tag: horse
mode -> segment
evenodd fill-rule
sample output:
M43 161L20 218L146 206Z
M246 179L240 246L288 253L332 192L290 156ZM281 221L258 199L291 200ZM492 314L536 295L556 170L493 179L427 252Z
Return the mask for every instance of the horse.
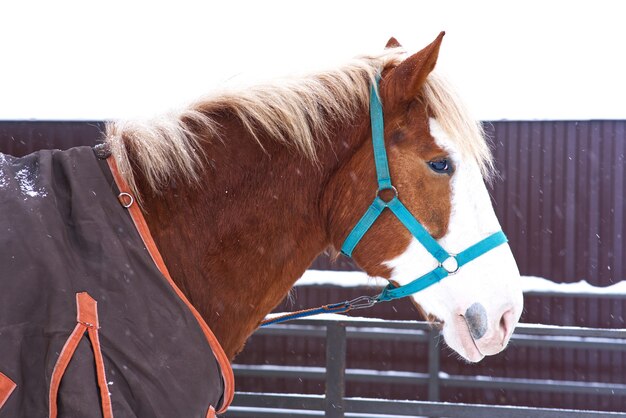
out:
M129 210L150 256L198 321L220 364L227 393L219 406L214 401L206 414L225 409L232 398L232 372L228 363L243 349L246 340L285 296L317 255L326 250L336 253L343 249L368 275L389 280L389 290L414 288L415 277L426 277L434 271L443 272L417 293L405 292L428 319L439 322L445 343L470 363L504 350L520 317L523 304L519 271L492 207L486 184L494 173L491 153L480 124L474 121L447 83L434 71L443 37L443 31L431 44L410 56L393 37L380 53L358 57L338 68L240 90L218 92L179 111L150 121L116 121L107 124L102 149L122 205ZM381 125L370 125L371 97L379 102ZM495 236L500 240L461 263L462 258ZM84 295L78 306L96 307ZM392 204L401 201L403 216ZM88 329L93 319L78 322ZM353 242L346 252L346 240ZM446 249L437 256L434 249Z

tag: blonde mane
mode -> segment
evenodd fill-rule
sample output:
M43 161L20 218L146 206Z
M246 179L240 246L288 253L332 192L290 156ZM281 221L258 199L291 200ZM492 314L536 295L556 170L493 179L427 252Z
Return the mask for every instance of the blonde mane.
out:
M141 198L132 169L139 170L153 191L160 191L174 175L194 184L200 180L201 170L208 158L202 151L201 142L214 139L223 140L220 125L214 115L226 111L236 116L261 146L260 135L268 136L285 145L292 147L313 162L317 162L317 140L328 137L330 122L348 122L359 110L368 107L371 84L378 73L388 66L397 65L405 58L405 50L394 47L379 54L357 58L340 68L297 79L286 79L270 85L255 87L235 92L223 92L204 99L179 112L148 121L120 121L107 124L105 140L123 176L137 197ZM486 177L491 173L492 161L489 148L483 137L481 125L468 118L468 113L443 80L435 74L430 74L424 87L424 100L447 133L459 143L462 154L477 161ZM204 132L202 139L197 132Z

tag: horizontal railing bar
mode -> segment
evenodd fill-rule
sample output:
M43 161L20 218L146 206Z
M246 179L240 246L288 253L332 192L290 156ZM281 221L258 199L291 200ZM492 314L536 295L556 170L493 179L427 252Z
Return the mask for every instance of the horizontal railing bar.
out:
M392 415L387 415L389 414L382 415L378 414L358 413L354 413L348 412L344 414L346 418L403 418L406 416Z
M445 387L459 387L489 389L495 388L502 389L535 391L559 393L577 393L601 395L626 395L626 385L615 383L609 383L582 381L549 380L516 378L505 378L482 376L469 376L452 375L448 376L440 376L440 384Z
M347 327L346 329L348 338L353 339L385 340L403 341L422 342L427 342L429 338L428 333L422 330L396 329L372 328L365 328Z
M521 323L515 327L515 334L522 335L530 334L535 335L550 335L573 336L590 337L626 339L626 329L621 328L617 329L603 328L574 327L566 326L546 325Z
M618 351L626 351L626 330L621 329L617 330L585 328L576 328L560 329L556 327L533 327L522 323L511 338L511 343L518 346L535 347L569 348L576 349L596 349ZM422 330L397 329L380 327L374 327L358 328L350 326L346 328L348 338L355 339L406 341L419 342L427 342L429 337L427 333ZM312 338L316 337L321 339L325 337L324 326L316 327L296 325L282 325L274 328L270 327L257 331L257 335L287 336ZM327 321L322 325L328 325Z
M402 371L383 371L359 369L346 369L346 380L353 381L370 381L380 383L393 383L416 384L423 384L427 383L430 377L427 373L423 373Z
M290 409L262 408L230 406L227 413L219 416L226 418L278 418L282 417L289 418L313 418L324 417L325 411L296 410Z
M306 411L286 409L272 409L250 408L241 408L231 406L226 414L222 415L225 418L273 418L277 417L300 418L314 418L322 416L325 416L325 412L319 411ZM360 413L344 413L345 418L405 418L397 415L365 414Z
M232 366L236 376L257 377L294 378L321 379L325 378L325 368L321 367L277 366L279 365L245 365L233 364ZM429 377L428 373L423 373L403 371L385 371L362 369L346 369L346 380L353 381L364 381L380 383L424 384L428 381Z
M525 378L507 378L484 376L470 376L441 374L439 378L440 384L445 387L461 387L481 389L490 389L495 388L502 389L535 391L540 392L594 394L626 396L626 384L612 383L578 381L529 379ZM237 377L263 377L282 378L325 379L325 368L321 367L280 366L274 365L242 365L234 364L233 369ZM385 371L361 369L346 369L346 380L354 382L390 383L419 385L426 384L430 376L426 373L402 371Z
M511 343L516 346L537 347L567 348L580 349L594 349L620 351L626 351L626 339L619 339L573 336L575 337L542 335L514 335L511 338Z
M414 416L433 416L437 417L444 416L448 418L475 418L479 416L483 418L561 418L565 417L572 418L626 418L626 413L598 411L590 411L525 407L470 404L457 404L436 402L360 399L345 398L344 403L346 411L365 414Z
M421 329L399 329L379 327L358 327L348 326L346 329L347 336L351 339L386 340L420 342L427 342L429 337L427 333ZM268 327L262 328L256 331L255 335L280 336L288 336L314 338L326 338L324 327L301 326L300 325L283 325L275 327Z
M324 327L331 323L341 322L349 330L356 335L359 329L365 329L369 332L382 332L382 330L409 330L426 332L431 330L433 324L421 321L400 321L360 320L302 319L298 319L286 324L261 328L255 332L260 335L272 335L288 333L291 335L302 332L312 332L317 335L325 335ZM515 334L524 335L530 334L539 335L568 336L573 336L607 338L626 339L626 329L594 328L534 324L521 323L516 326Z
M525 291L523 295L528 296L553 297L574 298L597 299L626 299L626 293L602 293L568 292L561 292L539 291Z
M292 324L286 325L275 325L263 327L256 330L254 335L279 336L301 336L309 338L317 337L320 338L325 338L326 334L325 327L328 323L321 324L317 326L301 325L294 325L295 319Z
M560 418L564 417L573 418L626 418L626 413L618 412L594 411L563 409L537 408L514 406L502 406L478 404L457 404L438 402L386 400L355 398L345 398L344 404L347 417L355 418L375 415L381 417L392 415L399 416L444 416L448 418L475 418L479 416L483 418ZM273 410L276 416L310 417L323 415L315 415L315 410L319 410L323 405L323 395L264 394L236 393L234 404L230 409L234 414L225 417L269 417L266 411ZM254 410L258 415L241 415L241 412ZM282 414L286 410L291 410L289 415ZM280 411L281 415L275 413Z
M267 365L247 365L233 364L232 367L236 377L266 377L289 378L323 379L324 379L326 375L326 369L323 367L305 367L289 366Z
M626 351L626 331L622 330L574 329L569 334L561 330L527 327L514 333L511 339L512 345L528 347L549 347L553 348L592 349L615 351ZM420 330L414 331L401 329L361 328L348 327L346 330L348 339L386 340L422 342L428 341L428 334ZM307 326L301 327L297 325L282 326L266 328L261 331L257 331L257 335L290 336L295 337L324 338L326 334L323 328L314 328ZM584 333L589 331L589 337ZM550 333L551 330L559 333Z
M324 395L281 394L264 393L236 392L234 401L232 406L283 409L308 410L316 411L317 410L324 411L325 403Z

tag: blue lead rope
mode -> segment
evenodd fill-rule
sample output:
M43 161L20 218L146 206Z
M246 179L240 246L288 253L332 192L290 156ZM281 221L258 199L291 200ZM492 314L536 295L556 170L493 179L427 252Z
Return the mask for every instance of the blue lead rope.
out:
M264 320L261 324L261 327L305 317L326 313L345 313L357 309L361 309L371 307L379 301L375 297L367 296L361 296L350 301L346 301L314 308L288 313Z
M377 303L405 297L418 292L438 282L471 261L502 244L506 243L507 239L503 232L499 231L487 237L456 255L448 253L428 232L424 227L399 200L397 191L391 182L384 140L384 127L382 106L377 89L377 84L371 86L370 101L370 112L375 165L376 169L378 186L378 195L362 217L357 223L345 240L341 250L344 255L351 257L354 250L363 237L387 207L438 262L438 266L433 270L405 285L397 287L390 283L380 294L374 297L362 296L353 300L296 312L288 314L264 321L260 326L264 326L321 313L344 313L351 310L370 307ZM380 196L383 190L389 190L393 192L393 197L387 201L383 200Z

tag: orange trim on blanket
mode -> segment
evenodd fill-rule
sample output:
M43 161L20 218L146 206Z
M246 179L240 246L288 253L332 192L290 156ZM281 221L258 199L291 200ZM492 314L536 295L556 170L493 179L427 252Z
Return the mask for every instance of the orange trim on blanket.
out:
M99 325L97 309L97 302L86 292L76 293L77 307L77 321L86 326L89 338L91 343L95 361L97 378L100 394L103 416L105 418L113 418L112 406L106 378L103 356L98 333Z
M71 360L80 341L84 335L85 331L87 331L91 343L95 361L98 384L101 398L101 405L104 418L113 418L111 401L106 380L104 364L101 348L97 331L99 327L97 311L97 302L86 292L76 293L77 315L77 324L64 346L54 367L50 383L49 402L49 418L56 418L58 414L58 409L57 404L59 387L63 376Z
M99 324L97 310L97 302L86 292L81 292L76 294L77 314L77 322L83 324L88 327L92 327L99 328Z
M216 414L215 409L211 406L207 414L206 418L216 418Z
M103 357L98 334L97 328L89 327L87 331L93 348L97 377L101 400L103 415L104 418L113 418L112 405L107 383Z
M10 396L17 385L12 380L2 373L0 371L0 409L1 409Z
M134 223L147 249L156 265L166 279L179 297L187 306L191 311L199 324L220 366L225 388L223 403L217 413L221 413L225 412L232 402L234 395L234 376L229 360L219 342L203 318L178 287L171 277L162 257L150 232L147 224L140 208L134 198L133 203L127 207ZM108 156L107 162L114 179L120 192L133 196L129 187L119 172L117 165L113 156Z
M56 418L58 413L57 406L58 392L61 380L72 357L86 329L85 325L78 322L65 344L58 358L53 371L50 384L49 401L49 418Z

